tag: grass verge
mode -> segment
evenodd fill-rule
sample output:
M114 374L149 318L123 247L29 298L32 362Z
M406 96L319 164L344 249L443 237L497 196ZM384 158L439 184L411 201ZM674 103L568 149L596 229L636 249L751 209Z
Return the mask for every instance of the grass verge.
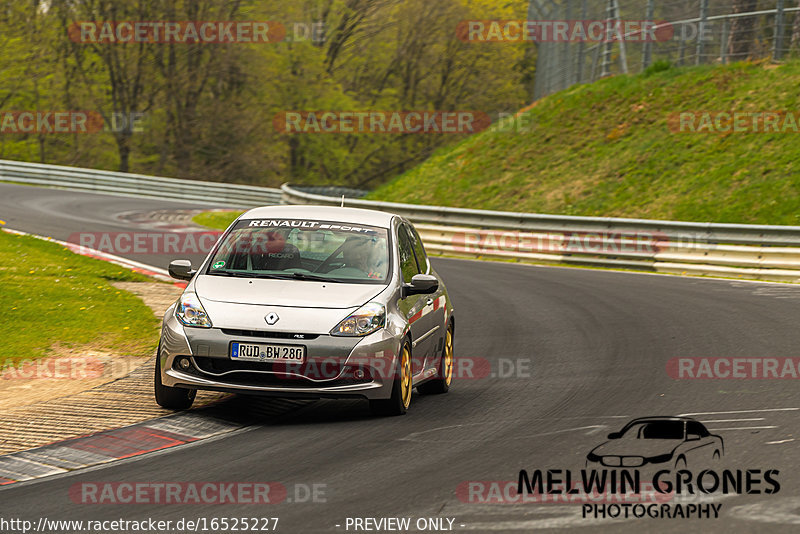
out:
M435 153L430 159L370 194L369 198L388 201L484 209L574 215L792 225L800 225L800 136L796 133L674 133L669 121L679 113L701 111L789 111L797 115L800 59L780 65L737 63L732 65L671 68L630 76L618 76L574 87L541 100L524 112L525 123L517 122L517 129L495 127Z
M0 352L0 367L14 363L20 360L52 356L52 348L56 345L63 347L84 347L137 356L152 355L157 343L159 323L151 311L137 296L117 289L110 284L116 281L153 281L148 278L113 264L75 254L60 245L27 236L16 235L0 231L0 303L3 319L0 323L0 338L3 342Z
M208 211L195 215L192 219L193 223L213 229L224 230L244 211Z

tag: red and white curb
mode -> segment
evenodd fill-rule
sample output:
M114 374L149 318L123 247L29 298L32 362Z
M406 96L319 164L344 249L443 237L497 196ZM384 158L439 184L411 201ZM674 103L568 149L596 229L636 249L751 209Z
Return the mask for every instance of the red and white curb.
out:
M59 474L133 457L209 438L237 430L249 425L224 420L201 413L181 413L159 419L59 442L41 447L0 456L0 486L7 486L16 483Z
M211 417L201 413L184 413L146 422L59 442L41 447L0 456L0 487L16 483L59 474L190 443L243 428L245 425ZM7 233L27 236L58 244L78 254L106 261L162 281L174 282L167 271L118 256L71 243L7 228L2 228ZM177 285L185 287L185 283Z

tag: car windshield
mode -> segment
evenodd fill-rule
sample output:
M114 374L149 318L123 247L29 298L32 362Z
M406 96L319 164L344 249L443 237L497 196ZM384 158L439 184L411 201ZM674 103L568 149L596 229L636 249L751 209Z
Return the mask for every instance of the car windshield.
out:
M238 222L219 244L209 264L206 274L218 276L234 276L252 278L269 278L349 283L386 283L389 275L390 261L387 230L383 228L338 222L299 219L245 219Z
M633 425L625 431L624 436L629 438L644 439L675 439L680 440L684 439L684 423L681 421L651 421L653 422L642 423Z

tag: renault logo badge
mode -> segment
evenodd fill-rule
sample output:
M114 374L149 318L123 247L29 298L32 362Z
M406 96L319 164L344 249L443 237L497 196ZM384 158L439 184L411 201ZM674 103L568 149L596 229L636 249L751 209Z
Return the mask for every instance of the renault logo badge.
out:
M272 312L265 316L265 320L269 325L273 325L277 323L279 319L279 316L274 312Z

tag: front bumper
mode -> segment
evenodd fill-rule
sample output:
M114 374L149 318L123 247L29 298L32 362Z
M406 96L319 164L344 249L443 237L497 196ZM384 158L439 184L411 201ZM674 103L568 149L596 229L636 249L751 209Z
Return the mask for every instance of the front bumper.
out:
M162 382L165 386L258 395L306 398L352 398L383 399L391 397L399 341L384 329L362 338L354 338L309 334L299 338L294 334L257 331L240 331L217 328L206 329L185 327L168 310L162 329L159 358ZM232 341L306 346L306 361L301 365L232 360L229 355ZM178 362L185 359L191 363L187 368L179 367Z

